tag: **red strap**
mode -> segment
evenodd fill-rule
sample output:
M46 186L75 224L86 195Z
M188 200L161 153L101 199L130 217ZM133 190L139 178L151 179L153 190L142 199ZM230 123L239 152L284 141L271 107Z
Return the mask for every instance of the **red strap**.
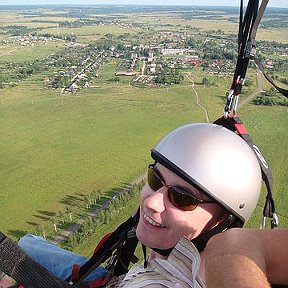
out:
M72 268L71 279L73 284L74 283L78 280L79 277L79 274L81 266L78 264L74 264Z
M103 276L102 278L99 278L95 280L89 282L88 285L89 288L94 288L101 287L107 283L112 278L112 274L108 274L107 276Z
M72 283L76 283L79 278L80 268L81 270L81 265L77 264L74 264L72 268L71 279ZM92 286L91 287L100 287L104 285L105 283L109 281L111 277L106 276L108 277L103 277L99 279L89 282L89 286L90 288L90 282ZM98 250L106 241L110 236L112 233L113 232L106 234L101 240L96 247L93 253L94 255Z
M93 256L103 244L104 243L105 243L107 239L111 236L112 232L109 232L111 233L106 234L100 241L96 247L93 253Z
M237 131L240 135L248 134L248 133L244 125L242 124L244 123L235 123L235 127Z

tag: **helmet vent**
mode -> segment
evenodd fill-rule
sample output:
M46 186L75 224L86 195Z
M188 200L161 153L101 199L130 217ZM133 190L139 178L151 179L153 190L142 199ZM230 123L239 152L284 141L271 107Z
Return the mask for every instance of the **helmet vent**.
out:
M243 203L240 203L239 207L240 209L244 208L245 204L246 203L241 202Z

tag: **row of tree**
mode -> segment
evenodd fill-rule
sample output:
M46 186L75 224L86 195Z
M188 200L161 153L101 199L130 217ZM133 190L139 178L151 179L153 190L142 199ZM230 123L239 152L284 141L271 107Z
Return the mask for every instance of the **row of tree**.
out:
M288 106L288 99L281 95L276 89L272 88L270 88L270 90L264 92L260 92L262 93L254 99L253 98L252 103L256 105L271 106L279 105L282 106Z
M155 81L158 84L170 85L173 84L180 84L184 77L181 73L180 70L166 67L168 68L162 68L160 72L158 73L156 78Z
M127 204L132 199L138 198L144 184L145 183L141 182L140 183L132 185L121 190L109 199L100 195L100 191L92 191L91 193L84 197L84 205L86 217L84 220L79 218L85 216L79 216L79 212L83 207L83 206L77 206L72 209L71 206L67 206L62 210L50 217L50 222L53 227L52 231L49 227L42 225L35 226L33 233L43 237L46 239L53 240L57 235L61 235L62 232L71 227L77 223L82 223L80 229L74 231L70 237L60 245L70 250L76 244L81 242L86 237L97 230L102 225L107 224L111 221L112 217L117 217L117 215Z
M61 248L62 247L66 249L71 249L77 244L83 242L84 239L88 237L92 234L95 233L98 228L103 225L109 225L112 218L117 219L117 216L124 207L126 207L131 199L139 198L139 196L144 184L142 181L141 183L132 185L130 189L125 191L121 193L116 197L112 197L109 205L106 209L101 209L99 213L94 217L88 217L88 218L81 227L81 229L72 234L67 240L61 244ZM137 207L134 208L137 209Z

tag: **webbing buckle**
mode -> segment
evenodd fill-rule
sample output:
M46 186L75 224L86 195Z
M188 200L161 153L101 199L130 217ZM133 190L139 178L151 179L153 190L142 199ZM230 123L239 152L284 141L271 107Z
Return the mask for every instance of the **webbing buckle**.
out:
M270 217L262 216L261 227L259 228L264 229L266 228L266 219L269 218L271 219L270 224L271 224L271 229L274 229L278 227L279 222L278 217L276 213L273 213L271 218Z
M227 96L226 105L225 103L224 112L224 118L228 118L229 115L232 109L233 112L233 116L236 116L236 113L239 99L239 95L235 95L234 92L234 90L230 90ZM233 110L232 108L233 105Z
M254 58L256 54L255 40L254 43L252 41L248 41L246 45L244 54L244 58L250 59L254 59Z

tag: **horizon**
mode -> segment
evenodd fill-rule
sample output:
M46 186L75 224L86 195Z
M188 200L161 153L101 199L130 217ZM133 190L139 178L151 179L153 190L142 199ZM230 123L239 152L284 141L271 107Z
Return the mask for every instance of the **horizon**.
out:
M55 5L59 6L64 5L78 5L82 6L101 5L133 5L135 6L140 5L151 6L149 5L158 6L197 6L224 7L239 7L239 0L232 0L228 1L224 0L205 0L207 1L199 0L192 1L186 0L158 0L156 4L154 0L134 0L136 1L128 0L104 0L100 1L94 0L87 0L83 3L85 1L75 0L37 0L39 1L33 0L24 1L18 0L1 0L0 6L36 6ZM267 7L270 8L288 8L288 0L270 0ZM245 1L245 5L248 0Z

